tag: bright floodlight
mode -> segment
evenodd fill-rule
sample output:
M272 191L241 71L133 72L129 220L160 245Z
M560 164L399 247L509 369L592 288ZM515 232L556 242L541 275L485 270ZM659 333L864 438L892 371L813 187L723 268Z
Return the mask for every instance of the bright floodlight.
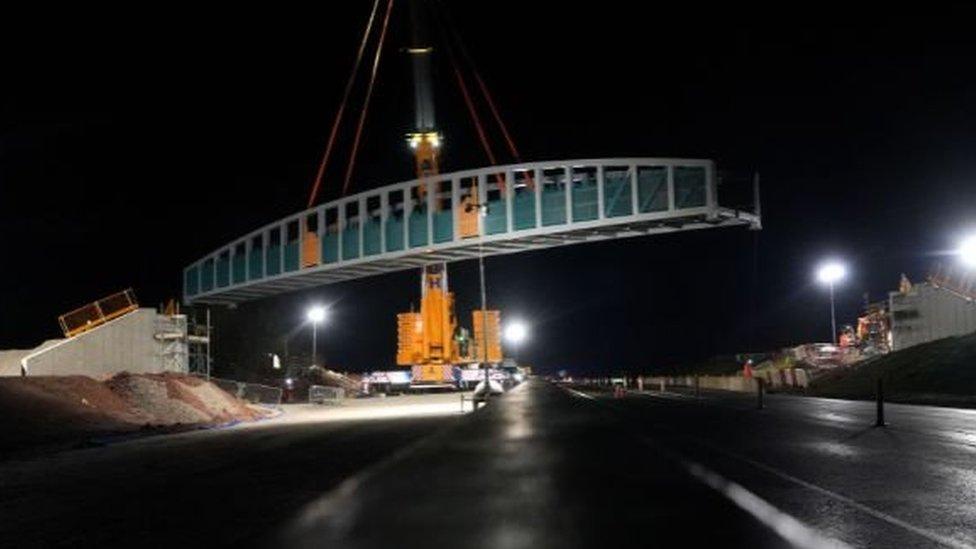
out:
M976 235L972 235L962 241L957 252L962 263L968 267L976 268Z
M517 344L523 341L527 336L528 329L524 323L516 321L507 325L504 331L504 336L506 340L514 344Z
M325 318L326 314L326 309L321 306L313 306L308 309L306 315L308 320L313 323L318 323L322 322Z
M846 276L846 268L841 263L835 262L830 262L821 266L818 270L817 277L820 282L825 284L832 285Z

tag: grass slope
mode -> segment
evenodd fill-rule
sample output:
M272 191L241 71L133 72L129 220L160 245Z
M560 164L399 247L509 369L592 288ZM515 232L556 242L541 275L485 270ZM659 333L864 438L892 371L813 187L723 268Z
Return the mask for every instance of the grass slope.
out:
M894 401L949 405L976 406L976 333L966 336L941 339L865 361L850 368L839 369L821 377L812 383L808 392L817 396L859 399L874 398L876 382L879 377L883 379L886 399Z

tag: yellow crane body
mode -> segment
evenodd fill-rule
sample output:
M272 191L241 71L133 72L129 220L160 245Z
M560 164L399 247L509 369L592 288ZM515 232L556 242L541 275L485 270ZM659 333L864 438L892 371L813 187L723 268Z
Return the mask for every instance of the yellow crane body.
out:
M414 383L450 383L453 378L453 366L480 362L498 362L502 361L498 311L487 311L487 315L478 310L472 312L475 336L472 340L466 338L463 331L459 331L454 309L454 296L448 289L446 264L434 264L424 268L422 275L422 294L419 312L398 313L398 334L397 365L411 367ZM483 351L485 334L483 330L485 315L488 320L488 331L487 358Z

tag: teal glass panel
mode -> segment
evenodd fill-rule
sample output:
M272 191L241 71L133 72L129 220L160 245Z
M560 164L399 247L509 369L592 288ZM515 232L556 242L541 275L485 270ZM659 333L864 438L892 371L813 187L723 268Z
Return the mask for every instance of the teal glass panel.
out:
M588 177L583 180L574 182L572 189L572 221L576 222L593 220L598 218L598 194L597 185L595 177Z
M246 257L242 254L233 255L232 262L232 280L235 285L246 281Z
M507 232L507 219L506 204L504 200L499 199L488 200L488 211L484 219L485 234L497 234Z
M562 224L566 223L566 196L564 188L545 186L542 191L542 222L544 226Z
M448 242L453 240L453 210L442 210L434 213L433 219L434 233L434 242L439 243Z
M358 221L354 223L349 223L342 233L342 256L343 260L354 259L359 257L359 226Z
M630 215L633 213L632 202L632 190L629 171L615 170L607 170L604 174L604 209L606 217L617 217Z
M674 167L674 174L675 209L685 208L701 207L706 205L706 180L704 167Z
M284 251L284 266L286 271L294 271L299 269L299 243L297 240L292 242L286 243Z
M403 223L402 216L396 216L392 215L387 219L385 228L386 234L386 251L398 251L404 249L404 242Z
M259 279L263 277L262 250L260 249L254 250L252 249L248 256L249 270L249 279L254 280Z
M644 213L663 211L667 210L668 206L667 181L667 168L663 166L656 167L642 167L638 169L638 196L639 212Z
M364 255L375 255L382 252L382 227L380 217L371 217L366 223L363 229L363 243Z
M199 272L198 267L194 266L187 269L185 273L185 281L184 286L186 295L191 296L197 294L199 290Z
M213 289L214 273L214 262L212 258L204 261L201 271L201 288L204 293Z
M266 250L266 270L267 276L279 275L281 271L281 257L280 246L276 245L270 245Z
M416 247L420 247L428 245L428 233L426 209L424 206L411 211L409 218L409 244L411 248Z
M339 235L334 232L327 232L322 239L322 255L324 263L335 263L339 258Z
M229 281L230 261L228 257L222 257L217 260L216 266L217 284L218 287L225 287L229 285L230 279Z
M513 204L513 222L515 230L527 229L536 227L535 196L535 192L527 187L516 192Z

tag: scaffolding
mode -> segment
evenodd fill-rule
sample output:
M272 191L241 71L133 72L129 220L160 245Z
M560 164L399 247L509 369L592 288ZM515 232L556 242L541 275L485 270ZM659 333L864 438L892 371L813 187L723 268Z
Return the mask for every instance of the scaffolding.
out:
M210 379L212 368L212 356L211 352L212 328L210 310L208 306L203 313L203 321L198 316L198 308L194 308L192 314L188 316L187 331L187 340L189 364L189 373Z

